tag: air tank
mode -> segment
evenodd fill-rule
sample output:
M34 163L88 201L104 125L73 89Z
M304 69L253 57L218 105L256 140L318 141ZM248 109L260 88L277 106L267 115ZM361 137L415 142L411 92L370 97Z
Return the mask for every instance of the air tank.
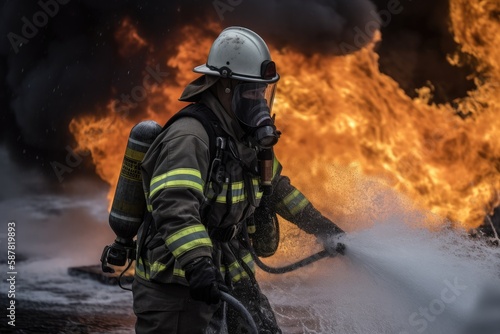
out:
M109 217L109 225L117 236L116 240L126 244L132 241L143 221L146 205L140 170L140 165L147 151L153 142L162 130L162 127L154 121L149 120L141 122L134 126L131 130L122 165L113 201Z

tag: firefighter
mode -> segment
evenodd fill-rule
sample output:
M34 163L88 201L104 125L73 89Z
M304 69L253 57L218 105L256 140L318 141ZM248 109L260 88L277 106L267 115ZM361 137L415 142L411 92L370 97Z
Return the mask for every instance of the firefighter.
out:
M215 114L226 138L218 138L218 150L223 151L216 165L211 159L209 135L201 122L192 117L180 118L160 134L142 160L141 171L148 209L151 213L153 222L146 232L142 227L137 238L145 234L144 246L138 255L133 291L137 333L247 333L246 324L242 317L220 301L220 291L228 292L241 301L252 315L261 333L281 333L269 301L262 293L255 279L255 266L249 248L249 240L245 237L249 218L265 197L269 209L326 243L329 237L342 233L341 229L316 210L302 193L290 184L290 179L281 174L281 166L275 156L271 154L272 172L271 179L272 193L263 195L264 181L260 170L258 156L261 151L271 152L279 137L270 113L279 76L267 46L261 37L251 30L241 27L229 27L221 32L211 47L206 64L198 66L193 70L202 75L186 87L179 100L209 109Z

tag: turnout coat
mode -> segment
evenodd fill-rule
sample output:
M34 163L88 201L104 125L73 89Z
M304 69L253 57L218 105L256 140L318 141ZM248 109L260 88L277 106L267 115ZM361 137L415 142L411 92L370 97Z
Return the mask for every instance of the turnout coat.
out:
M281 333L268 300L262 293L255 279L255 264L248 247L250 241L245 238L246 221L263 200L260 177L257 168L257 151L245 144L243 131L235 119L226 112L210 91L204 91L199 102L213 111L227 136L226 147L224 151L222 184L215 186L208 175L211 163L208 134L201 122L191 117L180 118L162 132L153 143L142 161L141 170L148 211L152 214L153 220L136 263L136 278L141 284L160 291L162 286L188 285L183 268L192 260L201 256L211 257L220 270L224 281L233 295L240 300L253 316L261 333ZM269 210L294 223L306 232L317 235L331 230L334 225L317 211L300 191L290 184L290 179L281 174L282 167L274 156L273 165L273 193L265 200ZM232 309L219 308L212 319L206 333L220 333L224 327L231 333L239 333L246 322ZM134 302L136 310L155 310L159 308L153 298ZM142 238L144 223L138 233L138 241Z

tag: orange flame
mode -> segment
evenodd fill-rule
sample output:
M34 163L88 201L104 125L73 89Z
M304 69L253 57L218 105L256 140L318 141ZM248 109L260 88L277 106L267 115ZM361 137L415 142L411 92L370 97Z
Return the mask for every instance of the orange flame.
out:
M453 0L450 5L452 31L463 52L476 58L476 74L474 79L478 89L469 92L467 97L445 104L437 105L429 103L432 91L427 87L420 88L418 98L409 98L392 78L379 72L378 56L374 49L375 42L356 53L342 57L315 55L308 57L290 50L271 50L281 76L273 111L277 113L277 125L284 134L276 148L277 155L294 184L306 194L319 209L333 215L355 209L356 205L349 204L353 179L359 178L377 178L381 183L410 198L419 206L442 218L447 218L462 227L473 228L482 224L485 214L499 204L500 174L500 144L495 135L500 127L499 109L500 101L500 23L494 18L500 11L500 7L492 1L473 3L466 0ZM111 185L110 199L113 195L130 127L137 121L119 117L110 102L107 117L97 119L91 116L80 117L71 122L70 128L82 148L91 150L97 173ZM185 42L177 47L177 54L166 61L168 65L179 69L175 84L156 86L148 93L149 109L142 119L153 119L162 124L183 105L177 101L184 86L197 76L190 71L194 66L204 63L213 38L197 28L186 27L183 32ZM351 180L343 183L332 173L355 173ZM464 120L456 116L456 111L469 112L473 115ZM450 56L449 62L457 64L461 61L458 56ZM216 24L210 24L210 34L220 31Z
M137 52L144 47L147 46L147 42L139 35L135 26L131 22L129 18L124 18L122 21L120 26L115 33L115 38L119 43L119 49L118 51L121 56L125 58L126 57Z

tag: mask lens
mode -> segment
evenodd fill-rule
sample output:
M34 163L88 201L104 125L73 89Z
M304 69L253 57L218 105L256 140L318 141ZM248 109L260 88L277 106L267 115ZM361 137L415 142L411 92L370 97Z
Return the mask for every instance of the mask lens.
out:
M274 98L275 84L257 83L243 83L236 86L234 91L231 108L240 122L249 127L255 128L260 126L273 124L270 114Z

